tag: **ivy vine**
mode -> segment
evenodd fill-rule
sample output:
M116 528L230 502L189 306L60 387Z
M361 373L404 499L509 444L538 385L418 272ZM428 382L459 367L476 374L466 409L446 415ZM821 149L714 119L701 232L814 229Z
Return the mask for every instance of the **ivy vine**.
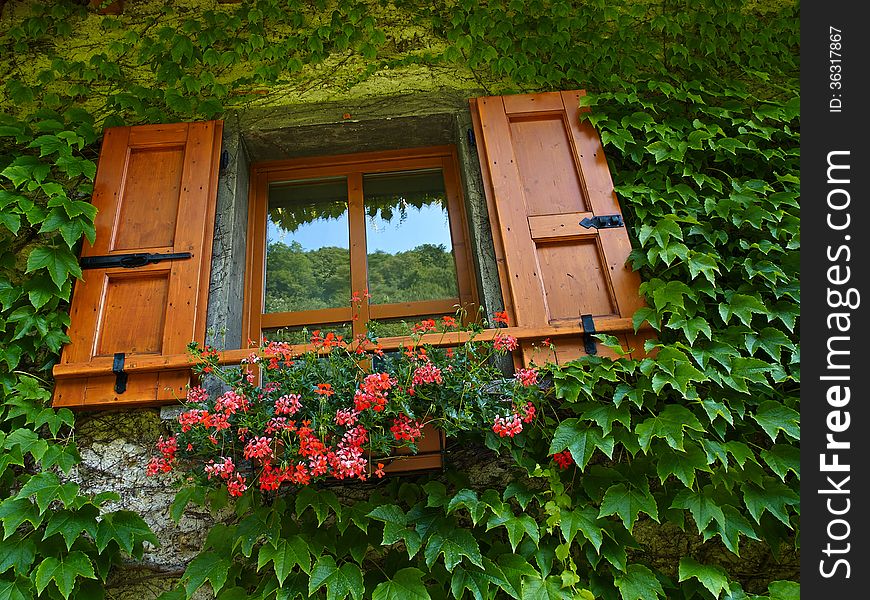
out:
M585 2L566 0L290 1L133 3L119 16L100 16L79 2L0 1L0 390L0 522L0 598L100 598L111 567L157 540L139 515L107 509L115 494L83 495L70 477L78 462L71 411L49 409L50 370L63 344L79 243L94 238L94 208L89 204L100 133L107 126L219 117L229 110L302 98L324 85L339 93L387 72L400 79L422 68L469 78L491 93L586 88L591 120L602 136L634 245L633 266L641 271L647 306L634 317L659 331L652 358L608 360L593 357L552 369L557 399L511 457L518 475L500 489L476 489L458 473L427 479L395 479L363 501L343 505L330 490L307 491L267 501L254 494L234 506L236 518L214 527L176 589L163 598L187 598L206 584L222 599L315 597L340 598L603 598L609 600L799 598L795 555L799 525L799 284L799 191L798 8L793 1ZM170 512L178 519L189 502L221 507L227 500L192 487L181 491ZM689 541L669 554L651 552L653 538L677 539ZM740 569L747 554L769 571L760 576ZM561 469L550 458L567 450L576 465Z

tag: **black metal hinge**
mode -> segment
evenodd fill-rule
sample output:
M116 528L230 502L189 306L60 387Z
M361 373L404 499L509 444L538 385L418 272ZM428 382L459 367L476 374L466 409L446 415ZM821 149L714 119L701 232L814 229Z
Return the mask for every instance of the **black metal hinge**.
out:
M116 377L114 388L114 391L118 394L122 394L126 391L128 375L124 370L125 357L125 353L122 352L114 354L112 372Z
M192 258L191 252L182 252L180 253L154 254L148 253L120 254L85 257L80 259L79 264L82 269L113 268L135 268L162 261L169 260L180 260Z
M581 324L584 330L583 336L585 352L589 355L597 355L597 348L596 339L593 337L596 332L593 317L590 313L585 315L581 315Z
M467 136L469 147L472 148L476 149L476 137L473 130L468 128L467 132Z
M579 224L586 228L606 229L607 228L617 228L624 227L624 224L622 216L618 214L612 215L601 215L590 218L584 218Z

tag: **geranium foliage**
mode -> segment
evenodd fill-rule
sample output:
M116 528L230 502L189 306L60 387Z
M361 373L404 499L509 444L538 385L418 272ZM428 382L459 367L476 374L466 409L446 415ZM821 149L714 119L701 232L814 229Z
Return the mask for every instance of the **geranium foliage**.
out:
M421 67L470 75L491 93L586 88L592 121L601 133L630 231L648 305L635 316L658 330L653 358L613 361L593 358L551 369L557 400L541 410L535 425L514 438L509 458L518 473L502 486L476 488L458 472L429 478L388 478L363 501L342 504L331 490L307 487L272 499L252 490L234 504L235 518L216 526L170 598L186 598L205 584L224 598L424 598L428 597L601 598L611 599L799 597L795 581L795 570L777 568L775 558L795 548L798 528L798 192L798 14L795 2L707 0L689 3L532 0L362 2L358 0L132 3L122 16L97 16L79 2L2 2L0 43L0 357L3 400L0 428L0 521L0 598L98 598L111 567L126 554L137 556L152 535L135 513L104 511L111 496L84 496L66 476L77 462L70 412L49 410L50 370L63 344L78 244L94 236L91 192L99 136L104 126L217 117L256 101L271 88L299 93L322 86L339 91L388 72L398 78ZM171 513L179 518L188 502L222 506L228 498L197 487L183 489ZM650 536L671 540L683 530L690 542L676 552L657 553ZM750 558L769 569L763 576L741 571L739 562Z

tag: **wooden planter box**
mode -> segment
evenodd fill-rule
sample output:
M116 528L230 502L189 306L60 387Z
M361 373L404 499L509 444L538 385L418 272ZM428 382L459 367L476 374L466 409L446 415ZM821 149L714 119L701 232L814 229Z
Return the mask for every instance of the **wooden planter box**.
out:
M388 474L400 474L444 469L444 459L445 437L442 431L427 423L422 428L423 436L417 443L418 454L413 454L406 448L399 449L396 456L389 459L382 458L372 459L372 463L376 468L377 462L385 463L384 472Z

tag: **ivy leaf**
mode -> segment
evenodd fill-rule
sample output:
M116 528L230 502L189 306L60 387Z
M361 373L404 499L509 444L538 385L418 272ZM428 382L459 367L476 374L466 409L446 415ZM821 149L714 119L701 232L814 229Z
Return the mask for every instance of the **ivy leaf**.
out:
M572 418L560 423L553 435L548 454L553 455L568 448L576 464L583 470L588 463L596 448L600 449L609 457L613 456L614 440L609 436L603 436L599 428L583 423L580 419Z
M18 578L14 581L4 580L0 580L0 599L7 600L32 600L34 596L28 579Z
M482 567L482 559L477 541L468 529L456 529L446 537L440 533L435 533L430 537L424 552L427 566L432 567L439 554L444 554L444 564L449 572L466 556L474 565Z
M695 578L712 594L718 599L722 591L728 589L729 583L727 574L721 567L713 565L702 565L690 557L682 557L679 563L679 581L681 582L691 578Z
M208 581L211 585L213 591L216 595L225 585L229 570L232 565L230 561L214 552L209 551L198 555L188 566L182 578L186 593L188 598Z
M422 581L423 572L418 569L411 567L398 570L391 579L380 583L374 590L372 596L372 600L429 600L430 596L425 586Z
M21 489L16 497L20 499L34 496L41 515L45 512L51 502L58 500L62 501L64 506L68 506L79 493L79 485L72 483L61 484L55 473L44 472L31 477Z
M325 521L328 515L328 509L331 508L335 514L337 519L341 520L341 507L335 494L328 490L315 490L309 487L304 487L296 494L295 509L297 516L301 516L307 507L311 506L315 513L319 526Z
M504 515L499 515L491 517L487 523L487 531L498 526L503 526L507 531L509 541L514 552L517 546L526 534L537 545L540 540L540 533L537 524L533 518L528 515L522 515L518 517L509 511Z
M3 522L4 530L4 539L9 539L21 524L27 521L35 528L39 527L42 521L42 517L36 505L26 498L16 499L8 498L0 504L0 518Z
M800 479L800 450L796 447L783 444L776 444L768 450L763 450L760 455L763 460L771 469L775 473L784 481L789 470L793 472Z
M350 594L355 600L359 600L363 597L364 591L363 577L362 572L358 566L352 563L345 563L339 569L332 556L326 555L319 558L311 573L308 589L309 596L325 585L327 594L327 600L339 600L346 597Z
M712 472L709 466L707 454L695 443L687 445L684 452L677 452L666 447L655 452L657 473L662 484L671 475L676 476L686 487L690 488L694 486L695 476L695 471L700 470L708 472Z
M14 567L16 573L25 576L29 574L30 568L34 561L36 556L36 547L34 541L28 538L20 539L17 536L11 540L6 541L0 545L0 573L5 573L9 568ZM0 598L3 598L2 589L0 589Z
M740 294L734 294L731 298L729 303L725 304L720 304L719 309L720 315L726 324L729 322L731 315L736 315L744 325L749 326L754 313L761 314L767 314L768 311L757 297Z
M630 564L627 568L626 572L614 578L614 583L619 590L623 600L654 600L659 596L665 597L665 594L660 583L651 570L642 565L636 564Z
M768 588L770 600L800 600L800 584L792 581L774 581L770 583Z
M502 589L514 598L519 598L521 593L523 580L527 578L540 578L541 574L524 557L517 554L502 554L497 558L497 563L503 574L508 585L501 585Z
M92 563L86 554L80 551L75 551L59 558L51 556L44 559L35 572L34 582L40 595L50 582L54 581L64 598L69 598L78 577L96 579Z
M28 255L26 272L31 272L42 268L47 269L58 290L61 290L69 275L79 278L83 275L75 257L69 249L44 246L38 246Z
M204 505L207 488L200 486L187 486L180 489L176 494L170 506L170 517L177 524L183 515L188 503L193 502L198 505Z
M503 499L506 503L511 498L515 498L522 509L525 510L529 503L536 495L534 491L530 489L520 482L512 482L507 485L503 494Z
M766 478L762 488L752 483L748 483L741 486L746 506L750 513L757 523L760 523L760 519L764 511L767 511L791 529L787 507L799 505L799 497L790 487L772 478Z
M486 505L480 503L476 492L469 489L461 489L448 502L446 513L450 514L460 507L464 507L468 509L473 523L475 526L486 511Z
M521 600L570 600L574 598L573 594L568 590L563 590L561 580L555 577L551 577L543 578L537 577L533 578L524 579L522 589Z
M103 552L110 541L115 541L128 554L133 554L134 544L147 541L159 547L159 541L150 528L140 515L132 511L120 510L103 515L96 533L95 542L99 551Z
M40 437L37 433L31 429L27 428L19 428L9 434L5 440L4 447L8 449L18 446L22 454L29 453L37 460L41 459L48 448L48 442Z
M602 404L590 403L591 408L586 409L581 415L581 419L594 421L598 426L602 428L604 436L609 435L612 429L612 423L617 422L623 424L626 428L630 428L630 412L627 406L619 406L612 404Z
M715 520L718 523L723 522L725 518L722 509L717 502L713 499L712 490L712 486L708 485L699 491L689 489L683 490L676 495L672 503L671 508L685 509L690 511L698 529L699 533L703 531L711 521Z
M742 513L732 506L726 505L722 507L724 518L721 522L715 522L713 529L707 529L703 532L705 541L714 535L719 535L723 543L730 551L739 556L739 536L742 534L754 540L759 540L758 536L749 521L744 517Z
M269 562L273 563L275 574L281 586L294 566L300 566L303 571L310 573L311 566L308 545L304 539L297 535L293 535L286 539L281 538L274 543L265 543L259 550L257 566L258 571Z
M69 550L82 531L88 533L92 538L96 538L97 528L97 519L100 510L92 504L86 504L76 511L60 510L53 513L46 526L42 540L47 539L56 533L60 533L64 539Z
M578 508L571 511L563 510L560 514L560 527L566 543L570 544L578 532L591 542L596 551L600 551L603 540L602 528L598 524L598 511L593 507L587 506L583 508Z
M0 214L0 225L2 225L14 235L17 235L20 228L21 222L20 215L15 213L3 211Z
M626 528L631 531L639 513L644 512L658 522L658 514L656 502L648 488L640 489L635 487L627 488L624 484L620 483L610 486L607 490L602 500L598 518L610 515L617 514L621 519Z
M662 412L655 416L647 419L635 427L635 432L638 436L638 440L642 449L647 452L653 438L662 438L674 449L683 451L684 429L688 428L696 431L703 432L703 427L693 412L682 405L668 404Z
M491 582L486 572L475 567L471 567L467 569L462 566L458 566L453 569L450 585L450 588L454 598L461 598L466 589L470 591L472 596L476 600L483 600L491 596L489 590Z
M787 435L795 439L800 439L800 414L794 410L777 401L766 401L759 405L753 417L773 441L776 441L779 431L783 431Z

